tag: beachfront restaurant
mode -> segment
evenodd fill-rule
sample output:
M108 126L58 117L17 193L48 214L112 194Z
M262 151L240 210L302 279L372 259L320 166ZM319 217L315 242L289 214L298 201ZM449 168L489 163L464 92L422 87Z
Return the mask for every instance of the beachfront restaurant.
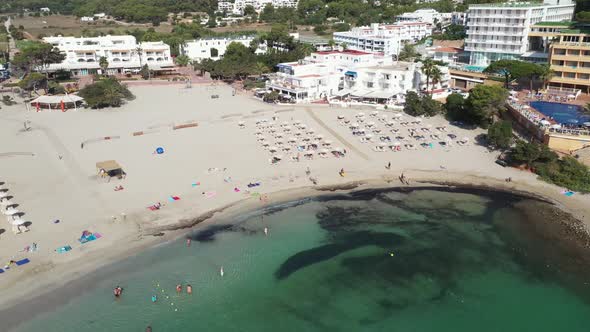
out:
M70 109L74 109L76 110L84 104L84 99L76 95L55 95L51 96L45 95L30 101L30 105L36 109L36 111L40 111L45 109L52 110L60 110L64 112Z
M124 178L126 174L120 165L114 160L109 160L105 161L97 162L96 165L98 176L101 178L106 178L110 181L111 177L116 177L120 179Z

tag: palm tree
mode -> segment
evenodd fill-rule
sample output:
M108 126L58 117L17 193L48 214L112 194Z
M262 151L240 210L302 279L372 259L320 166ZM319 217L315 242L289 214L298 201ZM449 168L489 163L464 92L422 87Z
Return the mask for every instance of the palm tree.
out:
M431 77L432 77L435 70L435 67L440 73L440 71L437 67L432 59L425 59L422 64L422 66L421 70L424 75L426 75L426 92L428 95L428 90Z
M106 75L106 73L108 66L109 68L109 63L107 58L103 56L99 58L99 67L101 68L103 75L107 76Z
M330 50L334 50L334 48L337 44L336 43L333 39L330 39L328 42L328 46L332 49Z
M432 89L434 89L435 84L439 83L442 79L443 75L442 72L439 67L435 65L431 73L430 72L430 77L432 84Z
M270 71L268 67L268 66L261 62L257 62L253 65L252 72L255 75L261 75Z

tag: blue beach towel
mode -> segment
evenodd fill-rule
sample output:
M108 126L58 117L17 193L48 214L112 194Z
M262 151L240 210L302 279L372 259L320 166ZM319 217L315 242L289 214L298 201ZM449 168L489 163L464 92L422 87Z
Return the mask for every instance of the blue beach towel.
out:
M61 253L59 254L64 253L65 253L73 249L72 248L72 247L68 245L61 247L57 249L56 248L56 252Z
M0 274L6 272L2 269L0 269Z
M570 197L574 195L574 192L570 191L568 191L564 193L565 196Z
M16 265L19 266L29 263L31 261L27 258L26 258L24 259L23 259L19 261L16 262Z

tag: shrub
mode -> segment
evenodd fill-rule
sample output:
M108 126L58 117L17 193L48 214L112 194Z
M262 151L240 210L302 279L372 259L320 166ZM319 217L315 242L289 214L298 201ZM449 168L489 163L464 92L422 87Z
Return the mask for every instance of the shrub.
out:
M116 78L107 78L87 86L80 90L79 95L84 98L89 107L93 108L116 107L121 106L125 101L134 99L134 95L130 92L126 86L121 84Z

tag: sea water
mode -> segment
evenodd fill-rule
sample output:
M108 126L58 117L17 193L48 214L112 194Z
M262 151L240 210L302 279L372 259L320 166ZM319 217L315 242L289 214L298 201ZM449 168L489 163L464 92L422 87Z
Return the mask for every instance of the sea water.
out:
M371 191L302 202L253 214L244 220L203 227L192 234L192 245L188 248L184 240L154 248L117 264L112 273L88 287L88 291L50 312L38 315L19 327L18 331L144 331L149 324L154 331L477 331L590 331L590 304L585 276L566 276L551 268L559 257L544 257L534 246L552 246L539 238L521 236L524 215L513 205L527 203L521 198L500 194L489 195L431 190L417 190L405 193L381 191ZM192 285L193 295L175 293L175 285ZM111 290L118 285L124 288L123 297L115 299ZM150 300L153 295L158 296L155 304Z

